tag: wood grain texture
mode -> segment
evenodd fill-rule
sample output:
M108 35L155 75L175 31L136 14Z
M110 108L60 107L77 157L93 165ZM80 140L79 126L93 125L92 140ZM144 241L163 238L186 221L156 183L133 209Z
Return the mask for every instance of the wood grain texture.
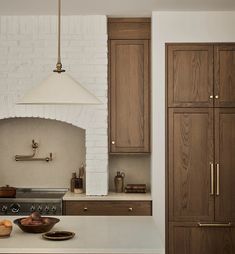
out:
M215 95L217 95L220 97L217 99L215 99L215 103L216 107L235 107L235 44L219 44L221 45L217 45L214 47L215 63L214 67L215 79Z
M145 17L147 18L137 18L133 17L135 18L108 18L108 23L150 23L151 25L151 18Z
M110 53L110 79L109 94L110 98L109 103L110 110L109 111L110 115L109 124L110 137L109 141L110 153L145 153L150 152L150 107L149 60L149 40L111 40Z
M82 215L87 216L85 215L104 216L151 216L152 214L152 202L150 201L65 201L64 204L65 210L64 208L65 215Z
M167 69L168 103L168 107L213 107L213 98L209 98L213 93L213 46L209 45L199 44L171 44L167 46Z
M170 245L169 254L235 254L235 227L227 228L202 228L198 227L196 223L170 223L169 237Z
M166 235L167 253L174 254L230 254L235 253L235 231L234 227L235 217L235 139L235 43L175 43L166 45L166 71L168 120L167 125L168 130L167 143L167 174L168 178L167 187L168 198L166 208ZM212 223L225 223L232 222L232 228L221 227L203 228L197 226L198 221ZM210 162L214 162L214 182L215 192L213 196L209 195L210 189ZM216 164L219 164L219 195L216 195L217 179ZM214 99L208 99L211 94Z
M219 163L220 170L219 177L220 181L219 182L220 191L219 196L215 196L215 219L218 221L235 221L235 108L216 108L215 111L215 159L216 163Z
M129 19L123 18L111 18L109 19L108 20L108 35L109 39L150 39L151 37L151 19L145 18L127 18Z
M214 161L213 154L213 109L201 108L175 108L169 110L169 172L169 217L170 221L193 221L214 220L214 197L210 195L210 163Z

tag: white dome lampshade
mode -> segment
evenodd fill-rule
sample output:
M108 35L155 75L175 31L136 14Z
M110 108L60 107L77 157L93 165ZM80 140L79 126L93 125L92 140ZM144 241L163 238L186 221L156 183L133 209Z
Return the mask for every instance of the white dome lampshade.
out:
M65 70L62 69L61 56L60 52L61 50L60 44L61 24L61 0L58 0L58 57L56 67L53 74L52 74L38 86L35 87L28 91L23 97L17 104L63 104L101 104L101 101L94 95L72 78L72 77L65 73Z
M101 101L94 95L76 81L69 75L64 72L58 73L59 72L54 72L46 79L39 85L29 90L17 104L76 104L101 104Z

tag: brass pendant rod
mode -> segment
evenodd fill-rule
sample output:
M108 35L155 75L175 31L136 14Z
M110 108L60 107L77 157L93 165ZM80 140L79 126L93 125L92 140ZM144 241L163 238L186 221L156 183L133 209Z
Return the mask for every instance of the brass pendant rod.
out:
M62 69L61 56L61 0L58 0L58 56L57 60L56 69L53 71L55 72L62 73L60 72L64 72L66 71Z
M61 37L61 0L58 0L58 63L61 63L61 51L60 47L61 47L60 43Z

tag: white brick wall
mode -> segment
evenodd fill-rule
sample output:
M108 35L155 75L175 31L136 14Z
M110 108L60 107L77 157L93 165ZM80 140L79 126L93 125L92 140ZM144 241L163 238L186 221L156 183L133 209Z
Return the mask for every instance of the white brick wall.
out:
M14 117L36 117L54 119L70 123L76 126L86 129L86 160L87 180L86 189L88 195L106 195L108 188L108 175L107 168L108 164L107 137L107 29L105 16L66 16L62 17L62 59L63 66L73 77L79 81L100 99L104 104L96 106L31 106L15 105L15 102L30 88L38 84L49 75L54 68L56 63L57 45L57 18L54 16L0 16L0 119Z

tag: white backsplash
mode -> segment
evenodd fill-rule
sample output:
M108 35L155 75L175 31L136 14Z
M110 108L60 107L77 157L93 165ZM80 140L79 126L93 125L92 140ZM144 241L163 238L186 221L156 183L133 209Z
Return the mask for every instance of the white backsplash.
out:
M85 130L86 136L85 147L86 145L86 190L88 195L106 195L108 190L108 152L107 129L107 25L105 16L62 16L62 59L63 67L76 79L99 98L104 104L92 106L30 106L16 105L15 103L28 89L38 84L49 75L55 66L57 50L57 20L56 16L0 16L0 23L0 119L19 117L36 117L48 119L53 119L65 122L70 123Z

